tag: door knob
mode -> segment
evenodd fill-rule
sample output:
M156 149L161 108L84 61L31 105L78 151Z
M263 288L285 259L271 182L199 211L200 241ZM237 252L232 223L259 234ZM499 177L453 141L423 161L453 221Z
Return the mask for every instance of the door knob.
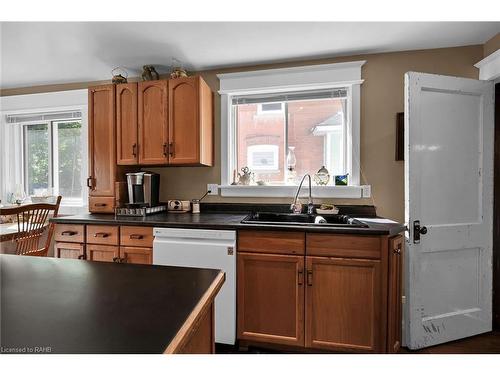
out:
M427 234L428 231L426 227L424 226L420 226L420 222L419 220L415 220L413 224L413 243L416 244L420 243L420 235L424 235Z

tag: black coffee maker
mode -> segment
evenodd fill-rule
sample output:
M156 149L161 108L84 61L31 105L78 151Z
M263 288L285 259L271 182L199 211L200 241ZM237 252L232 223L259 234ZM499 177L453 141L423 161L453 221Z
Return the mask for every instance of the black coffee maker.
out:
M135 172L126 174L127 178L128 192L129 202L126 206L130 207L156 207L159 203L159 198L160 176L159 174L151 172Z

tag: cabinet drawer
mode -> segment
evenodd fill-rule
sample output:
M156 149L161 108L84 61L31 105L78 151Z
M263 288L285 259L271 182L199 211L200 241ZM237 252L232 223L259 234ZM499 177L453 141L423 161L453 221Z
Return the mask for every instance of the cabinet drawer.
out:
M114 197L89 197L89 211L92 213L114 213L114 207L115 201Z
M238 251L244 252L263 253L286 254L305 254L305 233L301 232L268 231L255 230L243 230L238 232Z
M56 242L54 245L54 256L58 258L79 259L85 259L85 245L82 243L72 243Z
M309 233L306 236L307 250L307 255L347 258L357 258L380 259L381 255L381 237L373 236L353 236L349 235L315 234Z
M120 227L116 226L94 225L87 225L87 229L86 242L88 243L95 244L114 245L118 245L119 241L118 231Z
M151 247L153 246L153 227L128 226L120 226L120 245L123 246Z
M84 231L84 225L60 224L55 224L55 232L54 237L55 241L62 242L82 243L85 242Z

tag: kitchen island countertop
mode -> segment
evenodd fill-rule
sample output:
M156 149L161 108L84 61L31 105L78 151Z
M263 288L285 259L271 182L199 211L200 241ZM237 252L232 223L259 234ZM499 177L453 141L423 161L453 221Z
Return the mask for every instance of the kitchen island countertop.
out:
M1 353L175 353L186 343L187 335L192 334L196 318L211 306L224 281L224 273L219 270L100 262L85 262L63 259L0 255L1 291Z

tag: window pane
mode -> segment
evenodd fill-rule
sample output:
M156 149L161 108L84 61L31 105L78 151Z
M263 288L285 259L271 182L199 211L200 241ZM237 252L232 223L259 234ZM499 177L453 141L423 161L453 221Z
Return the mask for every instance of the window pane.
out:
M24 127L25 149L25 171L27 194L31 195L35 194L35 189L49 189L49 132L47 124L35 124L33 125L27 125Z
M70 122L57 122L54 130L57 131L58 147L57 151L58 163L58 174L57 174L59 189L59 194L66 198L82 198L82 142L81 131L82 133L81 121L72 121Z
M269 183L278 184L283 183L285 178L284 168L285 140L285 122L284 113L277 116L258 116L258 104L242 104L236 106L235 114L237 131L237 168L239 173L243 167L248 166L251 171L255 173L255 181L263 180Z
M238 172L247 165L255 175L255 181L262 180L269 184L296 184L301 177L307 173L313 175L324 165L329 171L331 176L340 175L347 173L345 165L346 130L346 109L347 99L344 95L340 97L319 98L313 93L303 92L300 97L282 102L263 101L259 104L254 97L252 103L245 103L241 104L233 102L234 119L236 123L237 143L237 164ZM296 176L295 180L287 178L289 174L285 165L287 152L292 147L296 159L295 172ZM239 103L246 99L239 98ZM333 184L333 176L329 183ZM306 98L311 94L311 99Z
M296 169L298 178L307 173L314 174L324 165L329 171L331 176L345 174L344 165L344 114L343 105L346 99L323 99L319 100L297 101L288 103L288 146L293 146L297 160Z

